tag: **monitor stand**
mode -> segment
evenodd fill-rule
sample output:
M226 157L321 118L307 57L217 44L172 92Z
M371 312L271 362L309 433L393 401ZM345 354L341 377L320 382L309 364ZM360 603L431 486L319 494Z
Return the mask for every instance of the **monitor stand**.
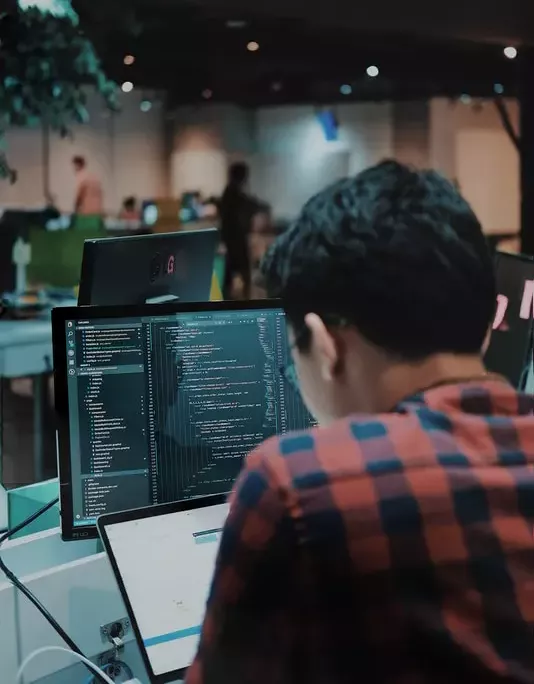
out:
M168 295L163 295L150 298L147 298L145 302L147 304L159 304L177 302L179 301L179 297L174 295L166 294Z

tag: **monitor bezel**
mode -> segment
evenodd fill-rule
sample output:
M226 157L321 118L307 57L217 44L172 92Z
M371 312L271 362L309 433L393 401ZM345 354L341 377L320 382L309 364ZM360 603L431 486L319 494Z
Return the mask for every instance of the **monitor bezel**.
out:
M209 312L283 309L281 301L272 299L258 300L186 303L172 303L123 306L98 306L60 307L52 309L52 328L54 371L55 405L57 438L61 536L64 541L98 539L96 524L74 526L72 473L70 458L70 431L69 418L66 323L70 320L74 322L111 318L153 317L195 312Z
M530 319L523 361L523 369L516 387L517 391L522 392L526 391L531 366L534 362L534 320ZM494 270L496 275L500 260L508 260L512 262L516 261L520 261L534 266L534 257L519 253L505 252L496 250L494 256Z
M111 565L135 635L136 639L151 684L166 684L181 679L185 674L187 667L158 675L154 673L147 651L143 644L143 640L136 617L127 592L107 534L107 527L111 525L154 517L226 504L228 500L227 495L219 494L172 503L161 504L122 512L105 514L98 518L96 527Z

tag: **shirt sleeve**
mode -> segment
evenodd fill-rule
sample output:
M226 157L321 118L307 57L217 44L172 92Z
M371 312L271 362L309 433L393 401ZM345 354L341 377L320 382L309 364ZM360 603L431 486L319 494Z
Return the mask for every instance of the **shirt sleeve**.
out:
M284 498L284 494L269 467L268 461L259 450L250 456L231 498L230 512L223 533L197 657L187 673L186 684L251 684L260 680L282 681L286 678L284 671L291 649L291 639L287 630L287 609L291 599L290 562L293 549L293 527Z

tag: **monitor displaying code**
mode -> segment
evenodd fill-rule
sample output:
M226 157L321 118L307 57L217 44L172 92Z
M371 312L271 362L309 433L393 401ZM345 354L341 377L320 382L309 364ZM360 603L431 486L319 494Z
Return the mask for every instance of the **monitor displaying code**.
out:
M314 422L284 371L291 362L284 311L273 309L192 312L133 319L113 318L66 321L71 469L74 526L95 524L97 516L106 513L230 491L240 470L245 456L263 441L271 436L309 427Z

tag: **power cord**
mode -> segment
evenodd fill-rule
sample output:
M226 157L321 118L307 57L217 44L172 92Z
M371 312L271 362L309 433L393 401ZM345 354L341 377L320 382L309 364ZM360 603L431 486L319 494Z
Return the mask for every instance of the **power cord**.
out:
M69 636L61 626L39 600L15 575L5 564L0 553L0 569L6 577L37 609L67 645L71 651L75 653L83 662L90 663L78 646ZM36 520L58 503L60 497L57 497L13 528L8 530L0 536L0 550L3 543ZM111 680L104 675L91 664L90 670L96 672L97 679L103 684L108 684Z

